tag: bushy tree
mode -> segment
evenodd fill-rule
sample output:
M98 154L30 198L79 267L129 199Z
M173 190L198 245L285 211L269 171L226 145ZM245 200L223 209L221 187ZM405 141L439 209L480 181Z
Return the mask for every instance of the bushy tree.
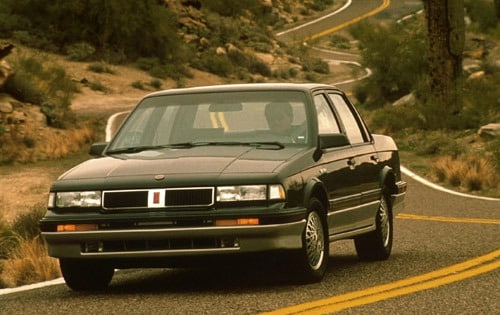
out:
M96 48L95 54L100 57L104 57L121 52L128 59L134 60L140 56L146 57L151 56L159 57L162 61L177 60L187 58L182 42L177 34L177 27L176 16L163 4L156 0L130 0L126 1L114 0L77 0L73 1L57 0L50 1L28 0L2 0L3 4L0 8L5 13L25 22L14 25L3 26L11 31L26 31L43 42L50 42L58 51L62 52L69 46L76 43L87 43Z
M500 0L495 0L495 4L490 1L482 0L466 0L465 5L466 11L473 23L477 24L479 31L486 32L497 27L500 16Z
M361 90L363 94L369 95L369 102L380 106L388 102L392 102L411 92L422 78L428 72L427 45L427 38L423 29L410 23L403 25L394 23L387 26L381 25L375 25L368 22L361 22L350 29L351 34L360 42L363 65L371 69L373 75L362 82Z

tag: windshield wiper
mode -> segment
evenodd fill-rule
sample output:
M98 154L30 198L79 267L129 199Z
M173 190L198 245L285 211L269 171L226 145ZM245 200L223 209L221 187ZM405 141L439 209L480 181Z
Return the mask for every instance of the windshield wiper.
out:
M128 147L108 150L106 153L109 154L126 154L139 153L144 151L161 149L168 148L192 148L198 146L253 146L260 149L273 149L264 146L273 146L278 148L276 149L283 149L285 146L281 143L276 141L266 142L247 142L229 141L224 142L186 142L162 145L146 146Z
M197 146L212 145L215 143L209 142L181 142L183 143L178 143L159 145L141 146L131 147L127 147L109 150L105 153L110 154L138 153L143 151L154 150L169 148L191 148Z
M275 141L260 141L254 142L228 141L221 141L217 142L196 142L191 144L194 146L252 146L260 149L275 149L277 146L277 149L282 149L285 147L281 142ZM271 148L269 148L269 146L274 146Z
M261 149L275 149L271 147L268 146L274 146L277 150L285 148L285 145L282 143L278 141L260 141L258 142L250 142L245 144L247 144L255 147Z

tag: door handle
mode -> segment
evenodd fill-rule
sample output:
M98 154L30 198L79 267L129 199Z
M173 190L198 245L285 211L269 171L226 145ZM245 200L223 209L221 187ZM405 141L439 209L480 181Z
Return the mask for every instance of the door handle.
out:
M379 155L373 155L369 158L372 158L370 159L376 163L378 163L380 160L378 156Z
M354 169L356 164L356 162L355 158L349 158L347 162L348 166L349 164L350 169Z

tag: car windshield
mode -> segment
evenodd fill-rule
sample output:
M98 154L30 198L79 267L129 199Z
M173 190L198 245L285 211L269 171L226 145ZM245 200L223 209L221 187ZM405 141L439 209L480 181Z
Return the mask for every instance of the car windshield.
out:
M112 141L107 153L118 152L137 152L145 150L168 147L183 148L191 148L198 145L276 144L279 148L290 145L305 145L309 140L305 106L306 100L305 93L298 91L252 91L248 92L228 92L164 95L154 96L144 99L129 116Z

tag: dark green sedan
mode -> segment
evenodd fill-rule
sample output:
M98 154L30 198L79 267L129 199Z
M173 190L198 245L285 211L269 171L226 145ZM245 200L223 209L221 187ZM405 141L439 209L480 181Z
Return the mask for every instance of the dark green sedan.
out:
M68 286L75 290L91 290L107 288L116 268L163 267L194 263L212 257L223 260L260 253L292 258L293 277L303 282L313 282L322 280L327 268L330 241L352 238L359 258L365 260L384 260L390 256L393 240L393 216L402 208L407 184L402 181L397 147L390 137L371 133L344 93L334 86L319 84L268 83L225 85L166 90L146 95L129 115L110 142L93 144L90 151L95 158L82 163L60 176L51 186L47 213L40 223L50 256L59 258L62 274Z

